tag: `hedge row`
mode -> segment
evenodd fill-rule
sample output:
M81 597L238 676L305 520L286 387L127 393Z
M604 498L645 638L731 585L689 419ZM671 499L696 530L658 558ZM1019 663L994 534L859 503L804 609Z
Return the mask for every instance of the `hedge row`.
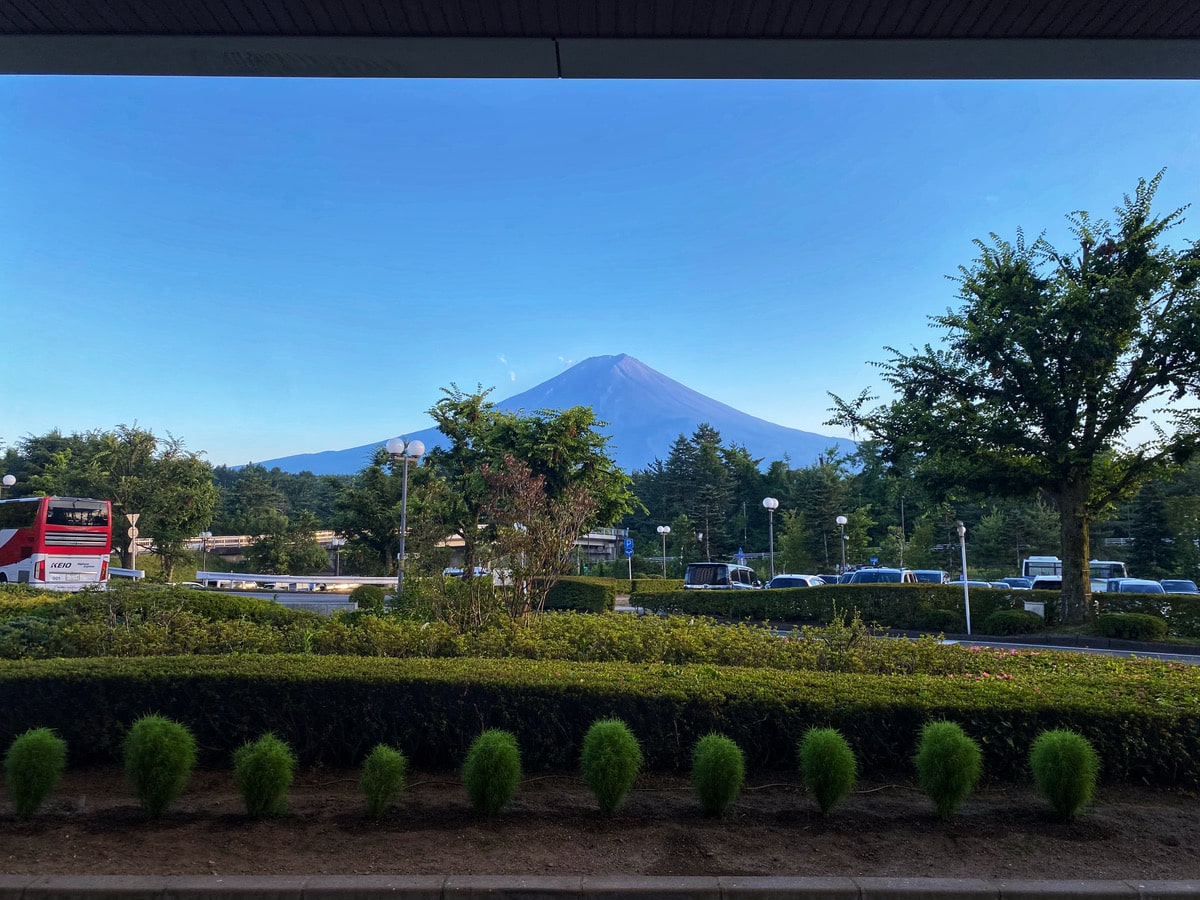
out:
M549 592L545 606L546 610L600 612L611 611L615 608L616 586L612 579L592 578L584 576L568 576L559 579Z
M31 727L52 727L72 745L74 762L116 761L129 724L145 713L158 713L185 723L195 731L204 761L215 765L246 740L271 729L290 742L306 764L353 766L378 742L404 747L416 765L439 768L461 756L483 728L504 728L516 733L531 770L565 770L575 766L586 729L598 718L623 718L642 742L650 770L680 771L697 739L713 732L726 734L744 749L748 765L766 771L790 768L796 743L812 725L840 728L867 770L882 773L908 773L912 748L923 723L942 718L957 722L983 746L986 770L994 779L1019 779L1026 768L1025 749L1042 729L1063 727L1079 731L1098 749L1107 780L1193 786L1200 783L1200 700L1195 677L1129 679L1119 674L1067 678L1053 672L1016 679L838 674L700 666L591 664L519 660L397 660L279 656L136 659L49 660L0 663L0 746Z
M856 609L865 620L883 627L914 630L929 630L932 618L938 622L934 630L965 632L964 598L962 586L922 584L849 585L763 590L689 590L638 593L637 604L645 608L664 612L783 622L829 622ZM996 588L971 588L969 592L973 631L994 612L1003 609L1023 609L1025 600L1044 601L1047 625L1057 622L1058 592L1004 590ZM959 616L953 620L958 629L946 628L943 623L951 621L941 616L928 616L932 611L942 611Z

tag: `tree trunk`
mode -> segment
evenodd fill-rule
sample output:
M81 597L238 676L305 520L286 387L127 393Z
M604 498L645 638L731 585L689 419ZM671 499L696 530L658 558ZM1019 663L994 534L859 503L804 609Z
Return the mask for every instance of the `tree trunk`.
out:
M1091 618L1092 612L1089 560L1089 524L1088 503L1090 484L1086 478L1067 479L1060 489L1059 504L1061 521L1062 573L1063 578L1060 615L1063 622L1069 624L1083 624Z

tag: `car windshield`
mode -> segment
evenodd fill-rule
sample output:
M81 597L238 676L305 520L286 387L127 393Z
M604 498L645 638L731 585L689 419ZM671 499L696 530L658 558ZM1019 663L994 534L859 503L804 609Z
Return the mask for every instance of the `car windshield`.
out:
M918 582L927 583L941 583L943 579L942 573L937 571L917 571L914 573Z
M1124 583L1121 588L1121 592L1144 593L1163 593L1164 589L1162 585L1155 583Z
M1196 583L1189 580L1166 580L1162 582L1163 588L1167 591L1171 591L1178 592L1182 591L1191 592L1197 592L1198 590Z
M808 587L808 580L797 577L776 577L769 582L769 587Z

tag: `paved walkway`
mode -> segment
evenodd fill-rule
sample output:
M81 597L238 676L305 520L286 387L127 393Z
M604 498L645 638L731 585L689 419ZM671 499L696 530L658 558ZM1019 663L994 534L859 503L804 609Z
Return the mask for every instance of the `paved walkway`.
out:
M1079 900L1123 898L1146 900L1200 897L1200 881L1064 881L955 879L738 877L546 876L297 876L275 877L239 876L0 876L0 900L109 900L252 900L379 900L398 897L407 900L553 900L564 897L570 900L692 900L908 900L964 898L968 900L1041 900L1046 897Z

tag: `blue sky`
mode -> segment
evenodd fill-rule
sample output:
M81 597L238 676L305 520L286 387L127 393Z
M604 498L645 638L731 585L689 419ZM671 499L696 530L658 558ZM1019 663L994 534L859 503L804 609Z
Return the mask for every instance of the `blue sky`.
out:
M972 238L1044 231L1066 243L1064 214L1077 208L1106 214L1137 181L1167 167L1159 211L1195 201L1200 193L1200 82L472 81L8 77L0 82L0 440L131 424L175 435L217 465L356 446L429 426L425 413L448 384L494 386L497 400L527 389L589 356L625 353L703 393L783 425L829 434L827 390L849 396L881 382L870 361L938 338L926 319L955 302L950 275L974 257ZM1172 242L1200 235L1195 211Z

